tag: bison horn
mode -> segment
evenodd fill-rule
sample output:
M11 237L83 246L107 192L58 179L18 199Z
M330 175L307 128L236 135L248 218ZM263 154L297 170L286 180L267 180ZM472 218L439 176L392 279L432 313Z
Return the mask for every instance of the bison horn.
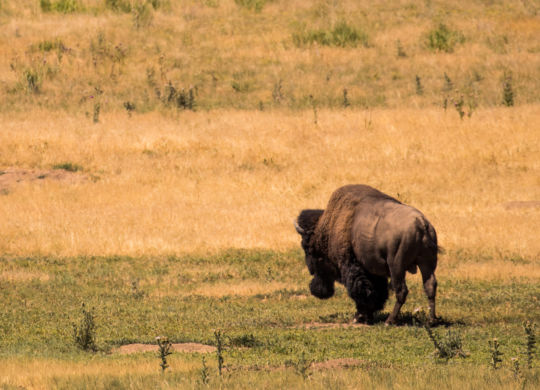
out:
M298 233L302 235L305 234L305 230L301 228L298 224L297 220L295 220L294 223L295 228Z

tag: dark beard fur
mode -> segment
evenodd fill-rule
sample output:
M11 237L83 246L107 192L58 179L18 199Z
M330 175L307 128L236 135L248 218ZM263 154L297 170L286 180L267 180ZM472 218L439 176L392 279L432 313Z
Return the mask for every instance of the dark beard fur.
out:
M350 266L346 276L345 285L349 295L355 302L359 313L373 313L382 310L388 298L388 278L384 276L379 276L371 274L366 271L359 265L354 264Z
M327 281L316 274L311 281L309 286L311 294L316 297L320 299L328 299L334 295L334 281Z

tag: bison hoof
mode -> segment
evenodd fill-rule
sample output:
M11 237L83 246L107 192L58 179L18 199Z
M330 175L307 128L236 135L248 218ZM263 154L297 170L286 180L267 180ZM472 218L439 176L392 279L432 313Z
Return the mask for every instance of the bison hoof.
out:
M394 319L390 319L390 318L385 321L385 326L388 326L395 325L395 323L396 323Z
M353 321L353 323L364 324L371 324L373 321L373 319L371 315L357 313L354 318Z

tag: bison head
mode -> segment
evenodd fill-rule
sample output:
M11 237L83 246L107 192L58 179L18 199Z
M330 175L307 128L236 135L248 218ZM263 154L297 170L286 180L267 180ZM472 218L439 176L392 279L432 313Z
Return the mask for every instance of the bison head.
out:
M313 278L310 284L310 290L313 295L321 299L327 299L334 295L334 283L337 278L335 269L324 254L318 252L314 240L314 232L318 222L324 210L315 209L317 210L303 210L298 217L294 224L297 231L302 236L302 245L305 255L305 261L309 271Z
M328 299L334 295L334 281L326 279L322 277L317 274L315 274L309 285L310 291L312 295L320 299Z

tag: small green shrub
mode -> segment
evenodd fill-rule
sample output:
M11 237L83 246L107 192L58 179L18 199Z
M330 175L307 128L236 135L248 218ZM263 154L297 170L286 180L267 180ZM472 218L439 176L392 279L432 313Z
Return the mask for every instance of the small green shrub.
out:
M45 40L39 43L38 42L37 48L39 51L48 52L55 50L66 50L65 46L62 41L58 39L53 39L55 40Z
M66 13L72 13L77 11L81 8L80 5L77 0L59 0L55 3L54 7L57 12Z
M521 370L520 365L519 359L517 357L513 357L512 359L511 357L511 362L512 366L511 369L515 379L517 379L521 378L522 374Z
M397 51L397 55L398 57L403 58L407 57L407 55L403 48L403 47L400 40L398 39L396 43Z
M488 341L488 343L490 351L490 363L493 369L499 369L498 365L502 362L501 356L504 354L498 349L500 345L497 338Z
M315 30L306 30L294 33L292 37L294 44L298 47L309 45L316 43L324 46L345 47L357 47L358 45L369 46L368 35L351 26L344 21L339 21L332 29L326 30L321 29Z
M423 88L420 77L417 75L415 76L416 94L420 96L423 95Z
M157 97L162 101L162 103L166 106L184 110L190 110L194 111L196 108L195 96L196 92L196 88L192 87L188 89L183 88L179 89L173 85L171 81L169 81L164 90L162 94L158 88L156 92Z
M453 52L456 45L464 43L465 39L464 35L458 31L454 31L448 28L445 24L441 23L435 28L431 30L427 33L427 47L432 50L443 51L449 53Z
M345 87L343 90L343 107L346 108L350 106L350 102L348 98L348 91Z
M81 10L81 6L77 0L60 0L56 1L46 0L40 0L40 7L43 12L50 12L73 13Z
M528 321L523 324L523 326L527 337L526 342L526 348L527 368L531 369L533 365L533 360L535 355L536 349L536 334L535 336L536 327L534 323Z
M444 84L442 89L443 95L443 107L446 112L446 110L448 105L448 101L450 98L450 93L452 92L453 88L453 83L449 76L448 76L446 72L444 74Z
M299 375L305 380L309 378L312 374L310 370L311 366L314 362L311 360L306 358L304 350L296 360L289 360L285 362L286 366L292 366L295 372Z
M158 346L159 350L160 366L162 369L163 374L165 371L169 366L168 362L167 361L167 357L172 354L171 347L172 349L172 344L168 338L167 337L158 336L156 339Z
M508 72L505 71L503 77L503 97L502 101L503 105L507 106L508 107L514 106L514 95L512 83L512 73Z
M218 363L218 370L219 376L222 376L222 373L224 365L224 359L223 355L224 347L224 337L221 331L222 330L216 330L215 329L214 334L216 341L216 355Z
M235 3L240 7L255 11L256 12L261 12L263 8L265 5L269 0L235 0Z
M204 356L202 356L202 367L200 373L200 382L202 385L206 385L209 383L210 379L210 373L207 365L206 364L206 360Z
M97 100L94 104L93 109L93 123L99 123L99 117L101 109L101 103L98 101Z
M284 100L284 96L282 88L282 81L280 78L279 80L274 86L272 93L272 97L275 103L279 104Z
M61 163L53 165L53 169L69 171L69 172L73 172L82 171L83 168L80 166L76 164L74 164L70 162L63 162L65 163Z
M125 101L123 104L124 107L128 113L129 118L130 117L132 116L132 112L136 109L135 103L130 101Z
M250 82L251 81L243 80L234 80L231 82L231 86L234 91L240 93L244 93L248 92L252 90L252 86Z
M134 28L139 29L147 27L151 25L153 18L153 7L151 3L146 1L139 1L132 7L133 23Z
M455 99L452 98L451 100L454 105L454 106L460 117L460 119L463 119L465 115L464 106L465 102L464 98L462 94L461 94Z
M422 324L435 348L434 357L446 361L453 358L458 357L464 358L468 356L468 353L463 350L463 344L461 336L457 331L448 330L445 336L439 336L432 329L425 311L421 310L416 314L415 321Z
M234 347L246 347L250 348L262 345L262 343L256 339L254 335L252 334L246 334L239 336L230 338L229 344Z
M106 8L116 12L120 12L127 13L131 12L132 8L132 5L130 0L105 0L105 6Z
M83 302L82 309L82 318L79 325L73 324L73 334L74 340L76 345L83 350L88 351L97 351L96 340L96 330L95 317L92 310L86 310L85 304Z
M29 68L23 71L23 78L24 78L27 91L31 93L38 93L40 90L42 82L42 78L38 71L35 69Z

